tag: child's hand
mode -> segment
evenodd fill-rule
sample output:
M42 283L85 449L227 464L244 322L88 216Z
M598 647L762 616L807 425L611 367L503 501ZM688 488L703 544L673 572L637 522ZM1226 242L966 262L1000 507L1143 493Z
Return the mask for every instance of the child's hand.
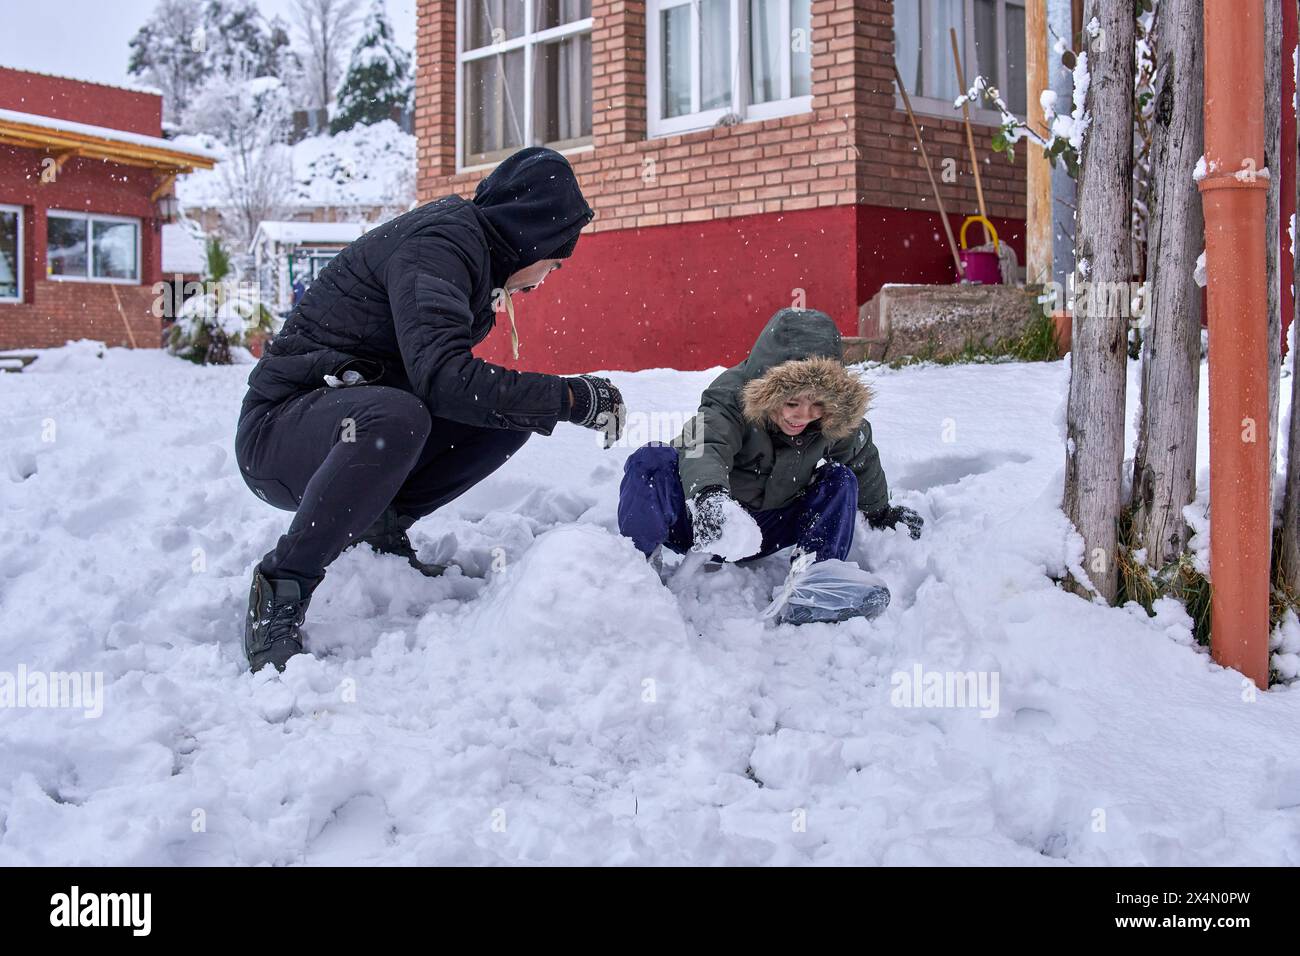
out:
M692 502L693 545L695 550L704 551L721 538L725 522L725 503L730 497L728 490L721 486L711 486L698 491Z
M874 515L865 516L869 525L875 528L896 528L900 522L904 524L913 540L919 539L924 523L922 516L912 509L901 506L892 506Z

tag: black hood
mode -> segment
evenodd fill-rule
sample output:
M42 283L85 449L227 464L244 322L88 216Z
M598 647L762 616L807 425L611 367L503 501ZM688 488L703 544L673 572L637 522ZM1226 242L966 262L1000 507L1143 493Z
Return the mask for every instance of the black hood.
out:
M500 286L511 273L546 258L566 258L571 255L580 230L595 216L583 197L572 169L566 159L555 151L544 147L529 147L512 154L478 185L473 202L492 228L492 268L494 285Z

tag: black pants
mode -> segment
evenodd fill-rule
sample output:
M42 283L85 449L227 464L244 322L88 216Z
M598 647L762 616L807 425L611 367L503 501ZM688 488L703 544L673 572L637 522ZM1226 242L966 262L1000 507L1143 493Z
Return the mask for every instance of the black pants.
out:
M253 491L276 508L297 512L288 530L262 560L260 569L269 577L291 577L313 586L323 575L326 567L391 505L401 515L416 520L456 498L500 467L527 439L531 432L482 428L431 416L423 403L411 393L384 386L355 386L343 388L321 388L271 404L250 393L242 406L236 439L236 455L244 480Z

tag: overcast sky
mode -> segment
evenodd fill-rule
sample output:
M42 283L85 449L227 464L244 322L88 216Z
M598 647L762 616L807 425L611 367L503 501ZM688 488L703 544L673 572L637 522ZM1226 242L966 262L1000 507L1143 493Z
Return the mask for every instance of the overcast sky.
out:
M156 0L56 0L52 3L2 0L4 29L0 29L0 65L114 84L128 82L129 41L156 5ZM414 51L416 0L386 0L386 7L400 44ZM278 14L291 23L291 0L254 0L254 4L267 18ZM367 10L370 0L362 0L361 11Z

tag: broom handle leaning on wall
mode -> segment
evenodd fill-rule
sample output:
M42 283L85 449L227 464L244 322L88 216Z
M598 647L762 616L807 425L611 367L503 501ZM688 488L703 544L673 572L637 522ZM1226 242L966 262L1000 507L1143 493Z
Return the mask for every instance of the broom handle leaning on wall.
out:
M926 152L921 134L910 104L910 100L895 62L893 66L895 79L904 103L933 192L956 268L959 280L964 278L964 271L953 232Z
M962 110L968 147L970 152L980 215L988 219L982 188L982 184L969 116L969 102L965 97L968 91L961 62L958 40L955 28L949 28L957 79L959 84L959 94L963 97ZM984 232L985 244L989 242L990 237L987 230L981 225Z

